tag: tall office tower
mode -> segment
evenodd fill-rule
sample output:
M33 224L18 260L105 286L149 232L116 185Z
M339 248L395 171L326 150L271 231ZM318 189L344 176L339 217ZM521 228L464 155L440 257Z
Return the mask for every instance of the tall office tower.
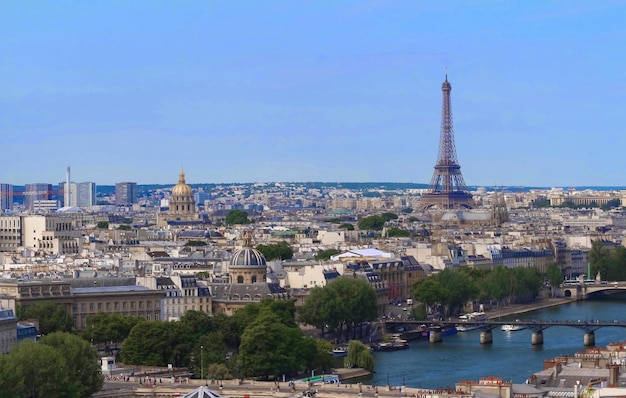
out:
M72 184L70 185L74 185L72 190L76 193L72 198L72 203L77 207L83 208L88 207L94 206L96 203L96 184L92 182L81 182L83 183Z
M460 166L458 162L455 147L450 96L451 90L451 86L447 79L447 73L445 80L442 85L443 101L442 108L440 140L438 158L428 191L421 197L421 207L425 209L431 208L448 209L456 209L471 208L475 206L472 196L467 189L460 170Z
M27 210L33 210L35 201L44 200L51 200L53 192L52 188L52 184L40 183L25 184L24 197L24 205Z
M137 202L137 184L133 182L123 182L119 183L116 183L116 205L125 205L135 203Z
M7 210L11 210L13 205L13 185L9 184L0 184L0 214Z
M69 186L66 181L58 182L58 188L60 203L63 207L69 207L73 206L71 193L72 193L74 188L73 183L69 183Z

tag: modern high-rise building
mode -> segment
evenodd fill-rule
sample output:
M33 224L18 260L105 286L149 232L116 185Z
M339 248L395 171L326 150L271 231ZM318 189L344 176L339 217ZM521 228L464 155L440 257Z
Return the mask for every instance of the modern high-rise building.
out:
M0 214L7 210L12 209L13 203L13 185L9 184L0 184Z
M137 184L134 182L121 182L116 184L116 205L125 205L132 204L137 202Z
M68 188L68 184L64 181L63 182L59 182L58 187L60 193L59 198L61 207L72 207L71 193L74 189L73 185L75 185L74 183L70 183Z
M96 203L96 184L93 182L83 182L81 183L77 183L75 188L76 196L72 198L72 203L75 203L75 206L81 208L94 206Z
M35 201L47 200L51 200L53 192L52 184L40 183L25 184L24 197L24 205L26 210L33 210Z
M64 198L63 205L65 207L78 207L82 208L94 206L96 202L96 184L92 182L87 182L77 183L73 182L69 183L69 192L65 189L66 183L61 181L59 184L59 190L65 194L61 196ZM69 199L69 202L65 202Z

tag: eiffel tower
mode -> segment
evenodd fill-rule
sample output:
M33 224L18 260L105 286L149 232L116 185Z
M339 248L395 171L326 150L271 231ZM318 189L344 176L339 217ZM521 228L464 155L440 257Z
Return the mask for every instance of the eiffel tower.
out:
M434 173L429 186L428 192L422 195L421 202L422 209L436 208L444 210L453 209L468 209L474 207L474 202L465 185L457 158L454 140L450 95L451 91L451 86L447 79L447 74L442 87L443 98L442 109L440 140L438 158L437 162L434 168Z

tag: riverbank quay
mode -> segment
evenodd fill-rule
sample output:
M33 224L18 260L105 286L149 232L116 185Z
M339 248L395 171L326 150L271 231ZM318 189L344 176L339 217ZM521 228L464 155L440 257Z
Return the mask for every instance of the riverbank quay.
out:
M485 313L489 319L494 320L504 317L522 314L537 310L576 302L576 299L568 298L549 298L526 304L515 304L487 309Z
M150 385L118 381L105 383L105 389L93 395L94 398L124 398L147 397L182 397L201 386L205 385L215 393L226 398L283 397L298 397L313 396L321 398L340 397L424 397L428 395L436 397L446 390L429 390L399 386L381 386L362 384L345 384L341 383L331 384L322 384L294 383L278 382L265 382L250 380L226 380L219 382L207 383L200 380L192 380L177 382L169 379ZM463 396L452 394L456 397Z

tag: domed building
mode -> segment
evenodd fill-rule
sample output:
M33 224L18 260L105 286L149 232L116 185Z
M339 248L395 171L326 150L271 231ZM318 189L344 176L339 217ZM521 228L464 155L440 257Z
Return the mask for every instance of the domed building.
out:
M243 247L233 253L228 266L228 279L213 282L208 284L212 298L212 309L214 314L222 313L230 316L238 309L251 303L260 302L263 298L270 297L276 299L290 299L287 291L277 283L267 282L267 265L266 260L262 253L252 247L250 234L244 233L243 238Z
M191 187L185 183L185 173L181 169L178 184L172 188L172 192L169 203L169 209L168 213L173 216L181 216L181 219L188 219L188 217L193 216L193 219L197 218L194 196Z
M169 202L169 211L165 214L159 214L159 226L164 226L173 221L198 221L198 215L196 211L196 206L193 192L190 186L186 184L184 171L181 171L179 178L178 184L173 187Z
M235 251L232 257L228 268L229 272L229 283L234 284L251 284L259 282L266 282L267 265L266 260L263 254L251 246L251 237L245 232L243 239L243 248Z

